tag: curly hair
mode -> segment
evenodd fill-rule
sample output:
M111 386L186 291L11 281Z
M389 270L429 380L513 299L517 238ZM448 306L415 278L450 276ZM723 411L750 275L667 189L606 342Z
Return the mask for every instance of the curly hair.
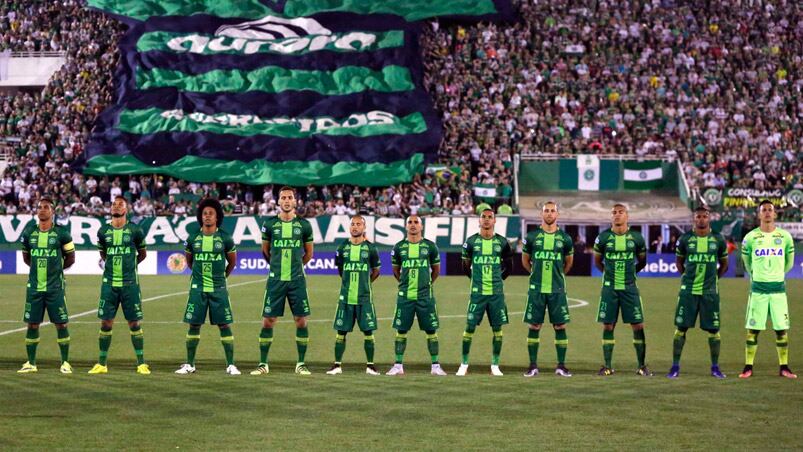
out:
M199 202L197 209L196 216L199 225L203 226L202 215L203 211L206 207L210 207L214 209L216 213L217 221L217 228L222 226L224 214L221 203L217 199L209 198L205 198Z

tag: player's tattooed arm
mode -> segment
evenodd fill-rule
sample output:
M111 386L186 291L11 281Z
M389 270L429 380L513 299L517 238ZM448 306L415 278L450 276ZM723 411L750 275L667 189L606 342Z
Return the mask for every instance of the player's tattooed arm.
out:
M226 253L226 257L227 265L225 270L225 274L227 278L232 272L235 267L236 259L236 251L233 251Z
M513 267L512 259L513 257L513 253L509 243L506 243L502 251L501 272L501 276L504 281L511 274Z
M677 255L676 256L676 265L678 269L678 273L682 275L685 271L685 256Z
M604 273L605 269L603 261L603 257L601 253L594 252L594 262L596 267L599 271Z
M566 255L564 258L564 272L563 270L564 276L568 274L573 265L573 255Z
M74 250L69 252L65 252L64 255L64 260L63 267L65 270L70 268L75 262L75 254Z
M313 255L313 242L312 241L304 243L304 255L302 259L303 266L304 265L305 265L312 259Z
M641 253L637 255L637 259L636 272L637 273L644 269L646 267L647 261L647 257L646 253Z
M471 278L471 265L472 265L471 261L467 259L463 259L462 262L462 267L464 272L465 273L463 274L469 278Z
M266 261L270 262L270 242L266 240L262 240L262 254Z
M720 259L719 262L718 273L718 277L720 277L724 276L727 271L729 267L729 261L727 257L728 256L725 257Z

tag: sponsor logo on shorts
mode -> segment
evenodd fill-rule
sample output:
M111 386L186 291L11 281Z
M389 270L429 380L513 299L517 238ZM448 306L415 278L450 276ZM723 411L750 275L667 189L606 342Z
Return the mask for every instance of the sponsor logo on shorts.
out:
M599 316L600 319L604 319L606 317L606 313L605 312L601 312L600 311Z
M677 316L675 320L677 324L678 323L682 323L683 321L683 317L679 316Z
M188 312L187 314L186 312L185 318L189 320L190 319L192 318L192 314Z
M343 320L341 319L337 319L336 321L336 325L338 326L342 326L343 324Z

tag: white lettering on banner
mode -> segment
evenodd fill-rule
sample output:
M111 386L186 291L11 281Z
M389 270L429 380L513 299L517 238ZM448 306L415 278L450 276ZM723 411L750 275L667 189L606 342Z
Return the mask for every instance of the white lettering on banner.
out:
M371 216L364 216L363 218L365 221L365 231L367 240L373 243L375 242L375 217Z
M3 234L5 242L10 243L15 243L19 240L23 231L29 222L33 219L32 215L24 214L26 215L17 215L16 217L11 215L4 215L0 216L0 228ZM12 223L15 217L19 222L16 228L15 228Z
M146 245L153 245L157 243L155 238L158 236L162 236L162 242L169 244L177 244L182 242L176 234L173 227L170 223L167 217L155 217L146 235L145 240Z
M322 243L323 240L319 225L316 219L311 219L310 222L313 235L313 239L314 243ZM236 243L236 239L235 237L235 241Z
M803 222L791 223L793 222L776 222L776 226L789 232L794 239L803 240Z
M332 258L322 259L314 258L304 266L309 269L336 269L335 260Z
M202 124L211 123L232 127L264 124L271 125L290 125L295 127L299 133L321 133L332 128L356 128L368 126L391 125L401 121L397 116L387 112L379 111L373 111L365 113L356 113L351 115L343 121L330 117L304 118L263 118L252 115L238 115L222 113L211 115L199 112L195 112L187 114L182 110L175 109L163 111L158 115L165 119L170 119L179 121L186 120Z
M423 217L424 227L424 236L444 247L456 247L461 245L466 237L479 232L478 217L442 217ZM141 225L146 236L145 241L147 246L180 245L188 238L188 231L197 230L198 226L194 216L187 216L176 222L172 221L172 217L157 217L144 219ZM392 246L405 238L405 218L383 218L365 215L366 237L377 245ZM312 229L313 239L316 244L335 244L350 236L350 217L346 215L335 215L325 217L308 219ZM250 247L258 246L261 242L261 224L262 218L253 216L227 217L224 228L232 234L235 244ZM102 218L75 216L69 218L69 227L76 245L86 248L97 243L97 232L106 220ZM9 244L18 242L24 228L36 221L34 217L27 215L11 216L0 216L0 243ZM508 232L509 217L498 217L496 223L495 232L514 240L518 231Z
M451 229L450 245L455 246L460 246L464 243L465 223L465 218L461 217L451 217Z
M437 237L449 237L450 235L449 225L451 219L448 217L425 217L424 222L424 237L427 239L437 243Z
M659 258L658 262L653 262L647 264L643 271L645 273L674 273L678 275L679 271L675 262L666 262L663 258Z
M313 52L323 50L331 43L337 49L356 52L362 51L375 43L377 39L376 34L357 32L352 32L341 35L304 37L293 37L275 40L249 39L238 37L222 36L214 37L195 34L174 37L167 41L166 46L170 49L177 52L202 54L206 51L217 52L235 51L247 55L258 53L263 47L267 47L268 51L283 54L293 54L305 51Z
M100 257L97 251L79 250L75 252L75 264L68 269L64 271L65 275L99 275L103 274L103 269L100 265ZM137 271L139 275L157 275L157 253L153 252L148 254L145 260L139 263ZM29 274L29 268L24 262L21 251L16 251L16 258L17 263L16 270L16 274Z
M97 233L102 225L102 220L97 218L89 217L76 217L74 216L70 218L71 230L71 235L75 245L83 245L89 243L96 245L97 243ZM84 237L89 237L88 242Z
M350 218L346 215L337 215L330 217L329 223L324 241L327 243L336 243L343 239L348 239L350 236Z
M375 232L376 234L375 239L377 244L392 246L404 239L406 235L404 227L405 220L401 218L379 218L376 222Z
M187 228L190 224L197 223L195 217L188 216L181 221L179 223L175 228L175 232L181 242L185 241L189 237L189 233L187 230Z
M248 241L254 244L261 244L262 240L261 231L261 227L258 223L256 217L241 217L236 223L232 236L240 239L240 243Z
M255 258L244 258L239 260L237 268L253 270L266 270L270 268L268 262L263 259Z

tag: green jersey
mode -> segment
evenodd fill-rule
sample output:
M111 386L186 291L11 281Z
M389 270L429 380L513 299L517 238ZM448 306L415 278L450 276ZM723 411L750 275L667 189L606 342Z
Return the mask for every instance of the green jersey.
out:
M573 255L573 241L570 236L560 229L553 233L548 233L539 228L527 235L523 243L523 253L529 255L532 267L529 280L530 289L538 293L566 293L564 267L565 257Z
M496 233L491 239L485 239L478 233L469 237L463 245L462 260L471 262L471 295L500 295L504 293L502 275L503 262L509 259L512 255L512 250L506 238Z
M75 252L75 248L70 234L66 228L54 224L48 231L41 231L38 225L34 223L26 227L22 233L20 241L23 253L30 254L31 261L27 288L39 292L63 290L64 286L63 269L64 254Z
M637 258L647 254L645 242L641 234L629 228L624 234L619 235L608 229L599 234L593 247L594 253L602 255L604 264L603 285L607 287L612 286L614 290L624 290L629 286L636 285L636 266Z
M126 223L122 228L115 228L110 224L103 225L98 232L97 239L97 249L106 255L103 276L103 283L109 284L113 287L121 287L134 284L138 284L137 263L138 250L145 249L145 235L140 227L131 223Z
M227 264L226 255L231 252L235 252L236 248L232 238L225 230L217 229L213 234L206 235L199 231L189 236L185 244L185 252L191 254L193 259L191 282L191 289L206 292L213 292L217 290L226 288L226 271Z
M269 278L278 277L280 281L291 281L304 277L303 265L304 245L313 241L312 228L309 222L302 218L296 217L290 221L283 221L277 216L266 220L263 224L261 229L263 242L268 242L270 245Z
M676 255L685 261L685 270L681 278L681 292L694 295L713 294L718 294L718 265L720 260L728 258L726 241L720 234L712 233L702 237L691 231L681 236L676 243Z
M439 250L433 241L423 239L416 243L412 243L405 239L395 245L391 253L393 267L401 268L401 273L398 288L399 297L409 300L418 300L432 297L431 266L440 264Z
M379 256L375 245L366 240L358 245L352 244L349 240L345 240L337 249L335 263L341 274L342 281L339 300L348 304L355 304L372 301L372 288L370 276L372 270L380 268Z
M742 254L745 265L749 270L751 278L751 291L758 293L780 293L785 292L785 273L791 270L794 260L794 242L789 232L777 227L770 233L762 232L759 227L751 231L744 237L742 244Z

